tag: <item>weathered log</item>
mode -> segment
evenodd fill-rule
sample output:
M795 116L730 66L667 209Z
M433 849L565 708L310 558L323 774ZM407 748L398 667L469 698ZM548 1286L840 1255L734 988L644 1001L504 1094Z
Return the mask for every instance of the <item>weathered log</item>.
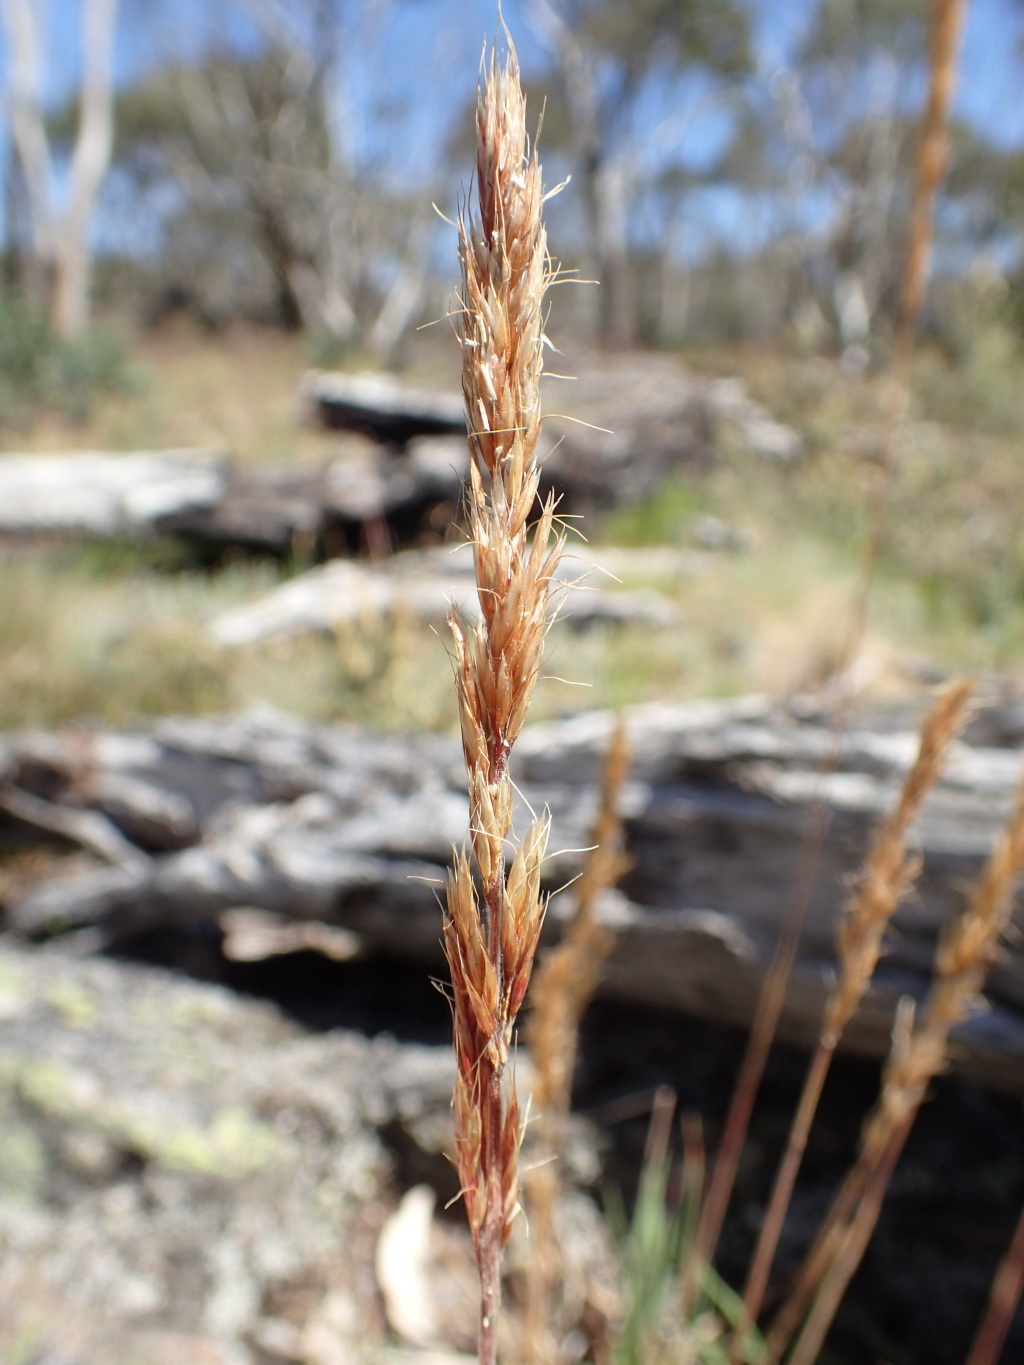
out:
M549 386L548 407L552 422L545 430L542 491L559 495L563 512L576 514L600 511L649 497L674 471L706 467L713 459L722 423L735 433L740 445L769 460L788 461L802 453L800 435L777 421L749 397L739 379L709 380L689 373L672 356L639 354L614 358L590 356L576 365L580 378L569 391ZM404 385L392 376L375 374L345 375L315 371L304 378L301 391L308 411L325 427L361 431L383 443L400 444L413 439L466 431L458 394L430 394Z
M327 632L343 624L398 612L427 623L442 623L453 608L472 618L477 612L477 596L472 547L468 544L425 551L406 551L373 565L338 560L293 578L257 601L226 611L212 621L209 632L217 644L240 645L312 632ZM641 550L635 560L630 551L591 551L589 547L575 546L559 565L559 578L567 584L586 584L587 591L570 593L561 604L558 618L576 630L598 623L668 626L678 621L679 611L669 599L653 590L636 591L610 590L605 586L624 573L657 569L668 579L700 572L705 562L700 556L668 551L659 558Z
M392 375L376 372L348 374L320 370L308 372L303 378L300 389L301 398L311 418L330 429L354 430L367 434L383 444L404 445L417 436L465 435L464 403L460 395L425 390L411 386Z
M376 548L387 551L429 533L438 539L456 516L463 476L447 443L438 450L428 447L398 458L392 452L364 451L359 459L338 459L321 465L277 467L247 464L196 451L115 455L87 452L68 455L13 455L0 457L0 534L21 537L71 534L96 539L132 539L174 536L192 545L203 560L214 560L233 547L282 558L294 552L328 555L364 550L369 533Z
M436 891L453 845L464 839L466 809L458 744L440 736L378 736L353 727L313 727L295 719L265 714L232 720L167 720L128 736L101 731L11 736L0 745L0 780L5 788L60 806L100 812L141 852L139 860L45 881L10 901L11 928L30 936L90 926L112 943L141 930L250 907L341 926L380 948L439 966ZM891 802L917 742L912 730L852 730L839 743L837 767L827 772L835 742L826 727L758 699L635 708L628 717L635 757L627 798L627 845L633 865L603 909L620 934L602 989L609 995L668 1006L735 1023L746 1023L792 891L811 804L821 795L831 812L783 1027L784 1037L806 1043L813 1034L831 973L836 919L877 819ZM897 930L869 1000L850 1033L850 1046L873 1053L884 1051L896 997L926 992L937 932L956 910L1010 806L1021 760L1016 750L961 745L913 833L925 864L917 895L898 913ZM548 882L560 886L577 871L594 807L596 777L611 718L591 713L527 730L518 747L517 779L525 803L551 809L554 824ZM987 1009L960 1032L961 1063L975 1076L1024 1090L1024 953L1012 944L988 986ZM572 905L568 893L552 903L551 930ZM6 823L24 839L29 811Z
M304 380L303 395L325 425L370 435L362 450L317 465L257 466L205 451L0 456L0 536L69 534L106 539L175 536L189 543L203 560L214 561L233 548L284 558L296 551L324 559L369 549L377 556L426 539L440 540L459 515L467 459L461 398L416 390L387 375L341 376L317 372ZM748 447L772 458L791 458L800 448L799 438L750 400L736 380L710 381L689 375L669 357L623 357L612 367L588 361L587 380L574 391L574 409L586 417L545 426L542 494L556 493L563 515L598 511L651 496L675 470L705 466L714 459L719 427L725 421Z
M0 457L0 533L28 535L61 532L100 538L119 538L151 533L165 517L206 510L217 505L224 495L226 464L222 455L200 451L165 451L119 455L101 452L81 452L63 455L9 454Z

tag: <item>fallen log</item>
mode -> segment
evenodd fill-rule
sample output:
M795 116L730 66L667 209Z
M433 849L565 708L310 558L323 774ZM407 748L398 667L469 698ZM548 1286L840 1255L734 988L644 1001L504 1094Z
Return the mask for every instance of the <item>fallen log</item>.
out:
M8 454L0 457L0 533L23 535L66 533L99 538L130 537L152 533L164 517L199 512L216 506L224 496L226 465L223 455L202 451L164 451L120 455L103 452L80 452L63 455Z
M802 439L750 398L739 379L710 380L690 373L673 357L656 354L630 354L613 358L589 356L577 365L580 378L568 389L551 386L542 473L542 494L555 493L565 514L592 514L651 496L673 472L706 468L715 457L722 426L728 427L740 446L761 457L786 463L802 453ZM461 397L455 393L426 393L385 374L346 375L314 370L304 377L300 392L309 418L330 429L348 429L369 435L383 444L402 445L414 440L466 432Z
M449 446L440 451L429 447L400 458L386 452L364 452L360 459L339 459L315 466L257 466L198 451L114 455L94 452L59 455L0 455L0 535L19 538L64 535L104 540L174 537L188 544L203 562L214 562L232 548L282 558L297 552L321 558L366 550L368 538L383 553L428 534L439 540L455 518L462 487L462 469L451 462Z
M300 385L300 396L309 418L328 428L359 431L384 444L403 446L417 436L465 435L465 419L462 395L424 390L410 386L394 376L378 372L350 374L318 370L307 372Z
M460 472L432 459L398 458L386 452L354 460L339 459L320 466L270 468L232 463L221 500L205 508L185 509L163 518L157 529L199 547L208 556L218 556L235 547L284 559L297 551L308 558L328 558L373 550L378 557L427 535L438 540L455 519L462 486Z
M453 608L474 619L478 607L472 545L465 544L424 551L404 551L374 565L337 560L295 577L256 601L223 612L210 625L210 637L219 645L243 645L289 637L308 632L329 632L344 624L358 624L371 617L400 613L424 623L442 624ZM702 572L706 561L699 555L668 551L658 560L647 551L594 551L580 544L562 560L557 574L564 584L585 585L587 591L566 594L557 617L576 630L597 624L634 624L663 628L677 623L680 613L671 600L654 590L626 591L607 587L622 573L653 570L669 580Z
M0 790L26 793L53 804L102 813L144 855L140 860L47 879L8 899L8 925L27 937L87 928L112 945L141 931L248 907L347 929L375 948L439 967L437 890L452 847L464 839L466 808L458 744L441 736L380 736L350 726L316 727L282 716L262 714L225 720L166 720L127 736L99 730L7 737L0 745ZM814 1033L832 971L835 922L873 827L892 801L917 743L912 729L853 729L838 743L838 762L830 768L835 741L824 724L757 699L634 708L628 718L635 758L624 804L630 869L602 908L619 937L602 989L609 996L670 1007L731 1023L747 1023L791 893L811 805L821 795L831 816L782 1027L783 1037L807 1045ZM953 915L1009 809L1021 765L1017 749L959 745L912 835L925 864L917 895L900 911L891 948L847 1042L858 1051L882 1053L898 995L924 996L938 929ZM560 887L577 872L595 805L595 784L611 718L602 712L528 729L518 744L517 781L525 804L551 808L553 827L547 883ZM988 984L985 1010L959 1031L957 1064L977 1078L1024 1092L1024 952L1012 944ZM0 832L25 840L32 813L0 804ZM572 908L569 892L553 901L549 930ZM58 837L51 822L39 839Z
M303 400L322 425L368 436L361 449L316 465L251 465L211 451L111 453L86 451L59 455L11 454L0 456L0 535L12 537L71 535L103 539L179 538L206 564L235 549L283 558L297 552L316 559L370 551L377 559L397 548L441 539L459 517L467 459L462 398L413 389L388 375L345 376L315 372L302 381ZM707 467L715 457L722 425L726 424L746 447L770 459L791 459L800 452L800 438L751 401L736 380L711 381L687 374L670 356L631 356L609 364L587 361L587 379L577 387L567 420L546 426L541 495L556 494L562 515L600 512L652 496L675 471Z

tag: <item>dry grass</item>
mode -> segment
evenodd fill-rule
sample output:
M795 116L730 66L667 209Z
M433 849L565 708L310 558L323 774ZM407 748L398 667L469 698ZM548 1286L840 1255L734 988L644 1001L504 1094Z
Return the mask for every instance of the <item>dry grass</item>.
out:
M979 1324L966 1361L966 1365L997 1365L1024 1288L1024 1211L1022 1211L1009 1246L1001 1261L993 1280L986 1310Z
M815 1114L835 1051L846 1027L864 998L881 956L883 939L893 915L916 881L921 861L907 852L907 836L925 800L941 776L949 749L967 721L973 686L964 681L944 691L922 723L918 754L905 779L897 803L874 837L858 889L840 923L838 942L839 978L826 1006L821 1032L793 1118L788 1141L774 1183L744 1289L742 1330L757 1320L774 1257Z
M457 1169L475 1249L481 1288L479 1355L481 1365L495 1365L503 1252L519 1208L518 1157L522 1134L514 1077L509 1067L512 1028L528 987L544 912L539 883L549 827L547 815L536 816L519 842L512 832L514 793L508 764L541 671L545 640L555 609L551 584L564 545L554 526L554 502L549 500L532 526L539 479L536 451L541 422L540 379L543 366L543 300L551 274L541 213L541 169L527 136L525 107L514 48L500 65L493 49L477 96L475 207L459 219L462 292L455 318L463 358L463 380L471 460L467 507L480 610L475 628L453 615L454 663L470 803L470 840L479 880L479 892L464 850L448 880L444 943L450 970L457 1075L453 1105Z
M822 1034L824 1044L833 1050L868 989L881 955L883 936L896 909L912 887L920 870L920 858L907 852L907 837L928 795L941 776L950 747L967 722L973 689L971 681L960 681L943 692L922 723L917 757L905 778L897 805L877 831L855 896L841 922L838 942L839 982L828 1003Z
M999 943L1008 926L1016 882L1024 866L1024 784L1014 810L961 914L942 936L936 956L934 980L919 1024L906 1019L897 1029L879 1100L865 1123L857 1160L840 1190L800 1274L797 1285L769 1339L769 1360L779 1359L779 1350L814 1298L807 1321L790 1358L791 1365L813 1365L839 1301L862 1256L875 1225L888 1180L931 1080L946 1067L950 1032L969 1015L995 958Z
M251 460L288 459L322 453L324 439L314 432L296 433L298 379L309 363L306 345L299 339L251 330L213 337L182 323L131 339L133 382L127 392L98 399L88 422L70 425L54 416L41 415L26 432L9 434L5 443L11 448L40 451L91 449L123 450L192 447L225 449Z
M557 946L543 956L536 972L531 1007L524 1034L535 1072L532 1098L538 1112L531 1145L532 1164L525 1184L532 1243L527 1286L526 1333L532 1365L558 1360L558 1349L552 1333L555 1326L555 1292L560 1275L555 1210L561 1183L558 1163L564 1151L582 1016L598 985L602 966L614 942L614 934L596 918L597 902L604 889L614 886L629 864L622 851L621 795L630 762L624 722L620 719L614 729L603 769L600 806L591 839L592 845L575 886L576 909Z
M1017 874L1015 816L991 860L999 873L986 872L962 922L976 925L966 944L979 950L971 973L969 946L941 942L925 1026L916 1031L901 1010L878 1106L865 1126L860 1155L848 1176L767 1342L767 1360L776 1365L809 1306L809 1313L788 1365L814 1365L839 1303L872 1234L889 1179L929 1079L942 1067L950 1027L963 1016L958 987L966 996L979 989L989 964L977 904L1009 898ZM839 933L840 982L829 1003L748 1277L740 1326L730 1358L738 1362L743 1334L756 1317L812 1120L837 1041L871 982L887 923L918 871L904 849L907 830L939 773L950 741L965 721L969 687L952 688L924 724L918 758L905 783L900 802L874 842L859 894ZM933 11L929 96L922 127L896 343L871 470L857 588L852 597L835 671L838 680L833 725L837 735L845 725L852 693L853 671L863 648L886 541L901 435L909 406L911 369L932 237L934 199L945 166L948 114L964 0L938 0ZM697 1268L712 1261L792 967L826 833L827 809L820 799L812 810L776 952L765 978L698 1227L694 1255Z
M91 717L116 725L160 714L205 714L268 705L320 720L352 719L392 729L443 729L450 723L450 672L442 642L407 618L371 619L337 627L333 633L237 649L219 648L207 635L208 622L218 613L267 591L278 582L278 571L271 565L236 565L215 575L165 572L140 560L137 552L98 547L49 553L21 553L0 557L0 728L55 724Z

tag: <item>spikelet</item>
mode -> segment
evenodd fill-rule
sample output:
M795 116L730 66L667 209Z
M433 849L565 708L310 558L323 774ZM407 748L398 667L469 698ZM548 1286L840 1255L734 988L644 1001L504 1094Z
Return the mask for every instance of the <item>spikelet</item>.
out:
M920 1022L912 1028L901 1018L884 1072L881 1095L863 1126L859 1152L802 1267L795 1287L767 1339L767 1360L778 1360L817 1290L827 1275L842 1277L845 1245L861 1201L880 1172L891 1171L932 1079L946 1068L951 1030L967 1018L998 952L999 942L1009 923L1015 884L1024 867L1024 785L1022 781L1010 819L998 839L963 911L942 935L936 955L935 974ZM821 1323L802 1339L801 1350L809 1354ZM880 1207L884 1180L876 1198Z
M930 1080L945 1068L950 1031L969 1016L998 951L1000 939L1009 925L1014 887L1024 864L1024 788L1022 784L1012 816L1002 832L963 913L951 925L940 940L935 963L936 975L921 1023L887 1066L879 1108L866 1125L863 1142L866 1149L873 1151L881 1148L890 1133L914 1113L923 1099Z
M918 876L920 860L906 852L906 837L927 796L939 778L950 746L966 722L973 686L968 680L951 685L940 695L922 723L917 756L903 782L898 801L881 826L872 843L858 889L842 919L838 935L839 979L828 1001L820 1034L793 1118L786 1148L775 1178L744 1288L742 1317L733 1337L737 1344L759 1314L779 1240L818 1104L838 1041L863 998L875 973L889 921Z
M968 1017L998 952L1000 940L1009 923L1016 881L1024 867L1024 782L1009 821L1001 833L964 910L943 935L936 955L935 976L920 1025L899 1029L884 1073L882 1094L863 1128L859 1157L848 1178L857 1183L858 1205L848 1221L835 1225L832 1234L836 1249L827 1259L820 1294L791 1358L792 1365L813 1365L842 1293L855 1271L878 1217L887 1181L931 1080L947 1066L950 1031Z
M829 1001L823 1031L826 1045L834 1046L866 992L880 957L884 934L894 912L919 874L919 860L906 852L906 836L917 817L925 799L941 775L949 747L966 723L974 685L965 679L944 690L922 724L917 758L905 778L896 807L890 812L874 839L857 893L842 920L838 937L840 972L838 984Z

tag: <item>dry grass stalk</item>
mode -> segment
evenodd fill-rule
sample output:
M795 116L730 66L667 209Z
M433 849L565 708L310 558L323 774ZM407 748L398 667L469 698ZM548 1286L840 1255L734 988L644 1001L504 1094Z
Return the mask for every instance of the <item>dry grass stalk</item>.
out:
M986 1310L975 1336L965 1365L997 1365L1024 1288L1024 1211L1022 1211L1008 1249L1001 1261L993 1281Z
M1009 922L1016 879L1024 867L1024 787L1022 783L1013 814L997 842L964 911L942 936L936 956L935 975L921 1022L893 1050L883 1076L882 1094L864 1125L859 1153L799 1274L797 1282L768 1339L767 1362L778 1360L827 1276L832 1286L824 1291L827 1299L836 1301L855 1270L871 1230L862 1235L867 1221L872 1229L884 1192L884 1182L875 1201L865 1198L879 1170L893 1167L932 1078L946 1067L950 1031L968 1016L997 953L999 941ZM832 1312L817 1312L806 1339L824 1338ZM793 1360L814 1358L802 1337ZM862 1215L859 1234L854 1227L862 1199L870 1208Z
M471 458L468 515L475 560L480 616L472 628L453 614L454 663L470 801L470 836L478 881L463 850L448 880L444 943L451 972L457 1076L453 1105L457 1164L481 1281L480 1361L490 1365L496 1360L502 1253L517 1212L520 1118L509 1060L513 1024L527 989L543 916L540 880L548 833L548 819L536 817L518 845L512 835L513 789L507 765L537 681L553 609L551 586L563 543L554 528L554 502L548 501L533 527L528 525L537 499L544 294L551 277L542 213L541 169L526 132L526 110L513 48L501 64L493 50L483 76L476 109L476 209L459 216L462 293L455 325L462 349L463 382ZM514 849L506 874L506 849Z
M874 491L871 500L862 580L855 606L848 657L852 661L865 632L872 587L881 553L896 462L896 443L907 411L917 326L926 288L934 227L934 204L947 162L949 112L957 66L958 42L967 0L934 0L930 35L928 96L922 117L911 210L909 236L903 271L886 418Z
M814 1303L803 1332L790 1358L789 1365L816 1365L825 1337L851 1278L860 1262L874 1231L889 1182L912 1125L912 1118L893 1137L878 1164L851 1219L845 1226L832 1261Z
M930 40L930 83L919 143L908 247L903 276L895 355L897 371L906 377L912 355L914 333L924 294L932 243L934 201L945 170L948 157L948 117L956 75L957 53L966 7L966 0L935 0Z
M813 804L790 899L774 954L765 977L738 1077L733 1091L690 1250L683 1267L681 1296L685 1311L693 1303L705 1268L713 1263L718 1242L733 1189L754 1106L780 1018L818 867L830 816L828 804L820 795ZM835 757L838 758L838 729L835 735ZM823 777L834 760L823 766Z
M557 1356L550 1332L553 1294L559 1271L554 1235L554 1212L560 1186L557 1160L564 1148L581 1017L596 988L603 963L614 942L614 934L595 920L595 909L601 893L616 882L629 864L622 851L621 791L629 768L629 754L624 725L620 716L615 725L603 767L600 808L592 833L592 844L576 886L576 910L559 944L543 957L537 969L531 1010L524 1031L535 1069L533 1100L536 1111L535 1165L528 1175L527 1191L532 1250L527 1287L526 1322L530 1359L537 1365Z
M575 1067L579 1020L596 987L603 962L614 941L614 934L596 921L595 914L600 893L615 884L629 864L622 850L621 795L630 760L624 725L620 719L616 722L603 766L600 808L591 834L592 844L576 884L576 908L559 944L544 956L537 972L534 1003L524 1032L536 1070L533 1099L538 1109L538 1125L561 1124L569 1110L572 1075Z
M910 244L904 270L901 308L894 367L893 399L884 437L877 478L868 513L868 533L863 560L863 568L837 673L840 683L848 676L865 637L871 593L881 553L895 465L895 439L905 411L916 328L927 275L934 200L945 163L945 138L964 0L938 0L934 11L929 97L922 123L922 138L915 187ZM763 986L746 1051L730 1105L697 1232L686 1294L691 1293L697 1266L712 1260L733 1188L753 1107L780 1017L828 824L828 807L822 799L813 808L792 895L775 953ZM851 698L848 686L841 686L833 724L837 737L843 726Z
M882 825L873 842L859 888L842 921L838 936L839 982L827 1005L822 1037L825 1044L833 1049L866 993L880 957L884 933L895 910L917 878L921 861L906 851L906 836L918 817L924 801L941 776L950 745L958 737L968 719L974 683L964 679L944 690L922 723L917 756L903 784L898 803Z
M888 412L882 439L877 480L871 501L862 581L855 606L848 657L852 661L865 632L871 592L881 552L896 462L896 442L907 411L917 326L927 282L934 226L934 204L947 162L949 114L957 66L958 43L967 0L934 0L930 33L928 97L922 116L911 209L907 254L904 263L888 400Z
M853 606L850 628L843 652L846 669L856 657L866 630L871 593L881 553L895 468L896 437L906 411L917 324L927 279L935 199L945 166L949 110L957 60L957 46L966 0L937 0L933 10L928 99L923 118L912 208L910 236L904 268L893 368L892 399L879 462L878 476L870 504L862 577ZM748 1089L756 1091L795 953L795 945L783 952L780 945L779 985L771 982L775 1016L767 1009L766 1039L752 1037ZM823 843L826 817L819 813L807 838L808 846ZM835 727L841 726L849 694L841 692ZM824 1082L825 1061L817 1061L817 1076L810 1078L810 1085ZM772 1348L779 1324L768 1338L768 1363L779 1358ZM790 1296L780 1320L794 1309L794 1296ZM753 1101L753 1093L742 1101L748 1117ZM802 920L796 915L797 925L789 937L797 939ZM728 1190L719 1201L723 1217ZM813 872L804 879L809 885Z
M899 799L874 838L858 888L843 917L838 933L839 979L827 1003L821 1033L805 1081L769 1201L745 1287L743 1316L735 1334L734 1354L759 1313L774 1256L811 1127L834 1053L842 1034L866 993L881 955L883 939L891 917L917 878L920 860L907 853L906 838L928 794L940 778L949 748L967 721L974 684L962 680L943 691L922 723L917 755L902 784Z

